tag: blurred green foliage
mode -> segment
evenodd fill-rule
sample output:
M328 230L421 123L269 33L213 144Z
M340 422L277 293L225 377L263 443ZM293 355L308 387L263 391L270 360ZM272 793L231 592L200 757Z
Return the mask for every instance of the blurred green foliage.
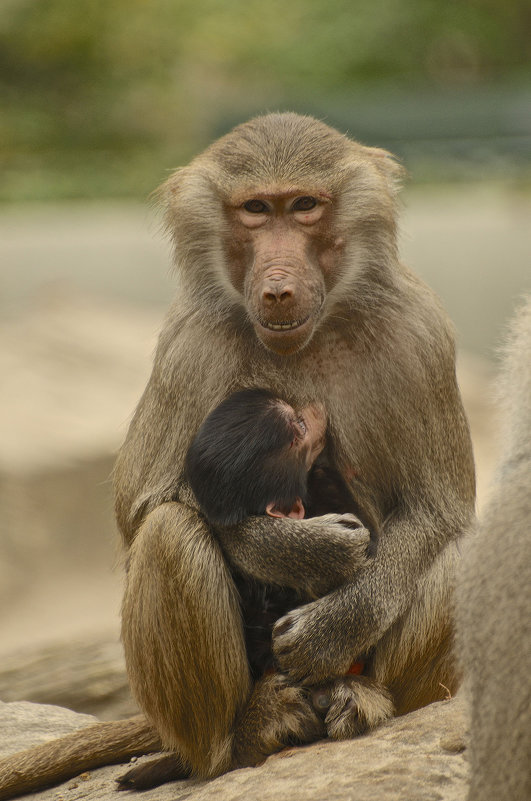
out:
M427 164L435 163L433 146L422 149L422 142L446 141L454 136L453 118L461 119L462 141L482 135L491 124L500 143L511 137L527 161L531 129L530 113L524 110L531 72L531 8L529 0L271 0L74 0L4 0L0 6L0 88L2 103L0 122L0 199L119 195L144 196L165 176L167 170L188 159L213 137L250 114L269 109L290 107L322 116L359 137L388 146L409 157L407 144L418 139Z

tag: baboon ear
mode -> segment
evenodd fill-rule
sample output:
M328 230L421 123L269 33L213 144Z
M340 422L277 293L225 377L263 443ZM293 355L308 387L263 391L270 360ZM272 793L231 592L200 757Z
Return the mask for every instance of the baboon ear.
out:
M283 511L273 502L269 503L266 508L266 514L272 517L281 518L304 519L305 511L301 498L297 498L293 505L292 509Z
M266 508L266 515L276 518L285 518L286 514L273 502L270 502Z
M293 519L303 519L305 515L305 509L301 498L297 498L292 508L289 512L287 516Z
M177 170L155 191L155 201L163 211L166 231L174 238L178 236L181 242L186 242L197 249L208 252L214 247L211 240L212 234L219 234L223 226L223 217L221 205L216 202L217 196L211 180L206 170L197 165L191 165ZM189 237L193 231L193 239Z
M395 195L401 188L403 181L407 175L405 168L401 165L393 154L383 149L370 147L363 147L364 155L368 156L376 168L385 178L389 188Z
M187 187L193 172L189 167L182 167L174 171L170 177L153 192L153 197L156 203L166 209L178 201L180 195Z

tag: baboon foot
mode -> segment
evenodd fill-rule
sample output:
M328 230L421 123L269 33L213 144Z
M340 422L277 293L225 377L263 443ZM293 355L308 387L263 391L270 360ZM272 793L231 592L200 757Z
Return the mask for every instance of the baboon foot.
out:
M312 689L312 702L315 709L323 716L327 735L332 739L339 740L352 738L376 727L392 716L394 709L390 694L384 686L365 676L346 676Z
M179 756L173 752L142 763L131 768L127 772L116 779L119 790L127 790L144 791L161 785L168 782L189 777L190 771Z
M249 702L236 727L234 743L234 767L254 766L264 761L267 756L289 745L308 743L326 736L324 721L316 712L312 704L310 692L302 687L291 684L287 678L279 673L264 677L258 682Z

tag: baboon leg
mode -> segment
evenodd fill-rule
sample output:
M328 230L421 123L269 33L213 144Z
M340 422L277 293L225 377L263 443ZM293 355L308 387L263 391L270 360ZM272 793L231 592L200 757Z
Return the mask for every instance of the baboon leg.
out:
M389 691L373 679L366 676L356 676L352 675L339 678L312 689L312 701L316 710L322 710L327 734L331 739L339 740L352 738L374 728L393 716L394 708Z
M119 790L131 790L142 791L154 788L171 781L188 778L190 770L184 763L178 754L173 753L160 756L133 767L116 779Z
M326 736L324 723L313 707L310 692L302 687L293 685L280 672L266 676L258 681L246 709L237 721L234 738L233 768L259 765L271 754L289 745L308 743Z
M406 614L398 620L376 647L372 662L371 675L390 690L398 715L407 713L434 701L443 700L456 692L460 681L460 674L453 651L454 632L453 615L453 601L458 554L458 544L452 543L447 546L421 580L413 603Z
M250 693L250 679L237 594L219 547L203 519L192 509L177 503L165 503L147 515L131 547L123 606L122 634L129 677L133 691L141 707L160 735L165 748L181 755L195 775L212 776L227 770L231 764L232 734L235 719Z

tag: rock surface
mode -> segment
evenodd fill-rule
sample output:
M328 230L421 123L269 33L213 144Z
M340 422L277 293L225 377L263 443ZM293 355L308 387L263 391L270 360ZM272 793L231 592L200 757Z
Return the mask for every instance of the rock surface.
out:
M79 714L67 709L56 706L26 702L17 702L5 703L0 700L0 756L4 756L67 734L72 731L92 724L96 719L91 715Z
M322 741L306 747L288 749L269 758L262 766L238 770L207 782L195 780L177 782L143 793L135 794L134 798L158 801L203 801L219 797L226 801L246 801L250 799L304 801L464 801L466 795L467 765L463 739L466 727L466 707L464 699L459 696L451 701L437 703L403 717L394 719L371 734L351 741L339 742ZM0 754L14 751L12 743L35 744L91 722L92 718L56 708L23 703L0 705ZM124 771L124 766L110 766L84 774L59 786L31 795L35 801L119 801L113 780Z
M79 636L105 625L117 632L121 571L110 569L117 562L118 548L110 478L116 451L123 438L131 414L149 374L151 355L161 314L132 308L56 288L35 300L30 310L11 319L0 320L0 368L4 377L0 399L0 420L4 423L0 447L0 653L25 645L48 642L52 638Z
M80 640L65 640L53 641L46 645L28 646L4 655L0 661L0 698L6 702L27 701L63 707L79 712L94 715L101 720L112 720L130 717L138 713L138 708L132 698L126 673L123 649L119 639L102 633Z

